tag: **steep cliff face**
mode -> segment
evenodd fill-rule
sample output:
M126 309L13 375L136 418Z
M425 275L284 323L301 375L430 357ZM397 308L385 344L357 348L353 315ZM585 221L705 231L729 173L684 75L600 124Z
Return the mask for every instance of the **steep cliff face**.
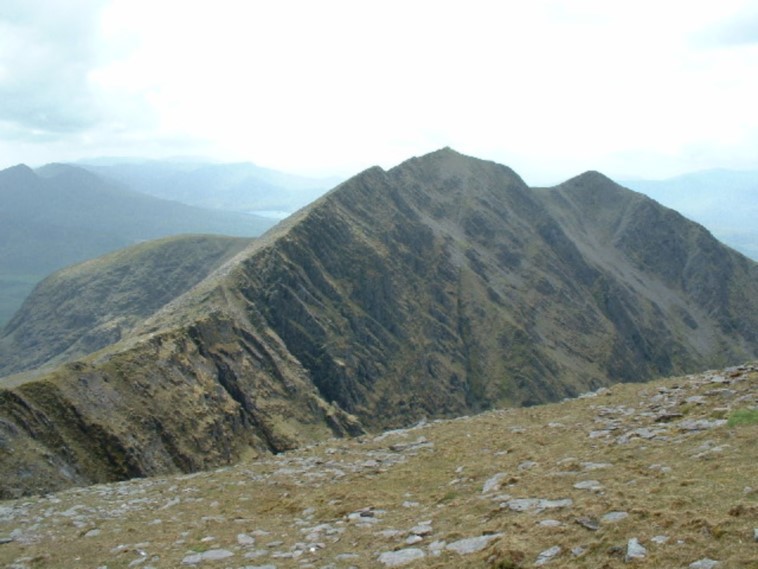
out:
M198 285L145 320L117 345L45 375L8 377L0 397L0 475L11 481L6 492L38 490L55 486L181 470L188 471L231 462L248 453L278 451L324 437L406 424L422 417L452 416L498 405L529 405L570 396L608 383L714 367L756 357L758 271L756 264L717 243L700 227L595 173L584 174L556 188L533 190L505 166L466 157L447 149L405 162L387 172L375 167L353 178L269 232Z
M142 337L114 353L64 366L32 381L18 376L5 379L7 387L0 391L0 474L6 482L0 489L1 496L114 480L180 471L189 472L238 461L241 457L282 451L332 436L356 435L363 432L358 422L343 411L321 400L304 369L289 355L282 344L249 326L239 328L239 323L220 313L209 313L184 327Z

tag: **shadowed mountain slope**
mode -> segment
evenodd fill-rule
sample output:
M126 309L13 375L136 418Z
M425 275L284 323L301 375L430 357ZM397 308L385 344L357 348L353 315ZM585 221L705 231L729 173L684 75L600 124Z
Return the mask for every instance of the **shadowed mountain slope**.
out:
M0 376L50 364L63 359L70 360L93 352L117 341L134 325L189 289L250 243L250 239L213 236L178 236L144 243L58 271L41 282L9 323L0 339Z
M372 167L272 229L208 278L136 326L128 338L91 356L38 377L11 376L0 393L0 437L17 450L3 457L3 476L10 481L8 493L180 470L187 471L234 461L245 454L287 449L329 435L398 426L426 416L453 416L501 405L528 405L555 400L617 381L648 378L740 362L757 356L758 265L720 244L701 227L596 173L587 173L552 189L532 190L509 168L443 149L386 171Z
M625 186L644 193L664 205L678 211L687 217L704 225L720 240L753 259L758 261L758 228L754 220L758 217L758 171L737 171L716 169L686 174L665 180L631 180L622 182Z

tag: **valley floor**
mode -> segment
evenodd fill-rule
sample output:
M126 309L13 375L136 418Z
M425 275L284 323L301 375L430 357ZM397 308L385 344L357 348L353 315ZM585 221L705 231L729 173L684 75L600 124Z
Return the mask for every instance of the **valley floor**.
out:
M177 567L223 568L474 567L639 567L745 568L758 566L758 366L748 366L643 384L619 385L566 402L525 409L501 410L449 421L438 421L354 440L336 440L264 460L198 474L115 483L0 503L0 564L6 567L168 568Z

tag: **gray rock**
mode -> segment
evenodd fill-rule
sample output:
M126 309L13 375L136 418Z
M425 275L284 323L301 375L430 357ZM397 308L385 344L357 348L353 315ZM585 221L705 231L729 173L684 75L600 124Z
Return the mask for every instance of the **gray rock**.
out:
M556 500L542 499L539 501L538 508L539 510L552 509L571 507L573 504L573 500L569 498L565 499L560 499Z
M543 527L558 527L562 525L562 524L563 523L558 520L550 519L545 519L547 520L542 520L537 524Z
M423 537L419 536L421 535L411 534L405 541L406 545L413 545L422 541L423 541Z
M581 462L582 469L586 471L603 469L608 468L613 464L607 463Z
M430 553L434 556L439 556L445 548L447 544L444 540L437 540L428 545L428 549Z
M194 565L206 561L213 561L225 559L234 556L234 553L230 551L222 549L213 549L204 552L190 555L183 557L182 564L189 565Z
M502 536L501 532L496 534L486 535L476 537L463 539L451 543L446 546L447 550L463 555L474 553L483 550L492 541Z
M585 547L581 546L576 546L571 549L571 554L575 557L579 557L584 554L587 550Z
M689 569L712 569L720 565L721 562L707 558L703 558L688 565Z
M601 522L606 523L614 523L625 519L630 515L626 512L622 511L614 511L608 513L601 516Z
M237 544L244 546L251 546L255 544L255 538L249 535L241 533L237 535Z
M669 541L669 536L663 535L658 535L651 538L651 541L659 545L663 545Z
M680 421L676 424L679 429L686 431L694 431L705 430L721 426L726 424L728 420L720 419L711 420L707 419L702 419L698 420L684 420Z
M639 559L643 559L647 555L647 551L645 547L640 544L637 538L632 538L628 540L626 555L625 559L627 563L628 562Z
M399 550L381 553L378 559L378 561L388 567L396 567L405 565L417 560L425 557L425 554L423 550L416 548L408 548Z
M234 553L228 550L222 549L213 549L202 553L202 557L203 561L213 561L225 559L234 556Z
M508 474L504 472L500 472L486 480L483 486L482 493L485 494L498 490L502 481Z
M541 552L538 556L535 562L535 566L541 566L546 564L552 561L562 551L560 546L554 546L550 548Z
M597 531L599 528L599 523L596 519L585 517L575 518L575 522L585 528L591 531Z
M596 480L585 480L575 483L573 488L579 489L583 489L593 491L597 491L603 488L600 482Z
M537 509L541 500L532 498L522 498L520 499L514 499L510 500L506 503L507 507L513 511L520 512L524 512Z
M410 533L420 536L428 535L432 533L433 529L431 525L431 521L426 521L420 523L412 528L411 527Z
M754 528L754 532L753 537L755 542L758 542L758 528Z
M244 556L245 559L254 559L265 556L269 555L269 551L264 549L257 549L245 553Z
M506 507L515 512L534 512L538 513L544 510L570 507L574 504L572 499L563 499L555 500L532 498L520 498L518 499L511 499L501 505L501 508Z

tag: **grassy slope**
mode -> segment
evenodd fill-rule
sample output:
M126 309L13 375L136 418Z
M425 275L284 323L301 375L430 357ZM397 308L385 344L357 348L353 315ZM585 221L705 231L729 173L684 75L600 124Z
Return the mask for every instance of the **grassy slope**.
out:
M705 556L722 562L721 567L757 567L753 534L758 507L754 461L758 451L758 424L731 426L716 422L758 403L758 366L749 367L640 384L618 385L595 396L525 409L499 411L351 440L334 440L270 459L194 475L131 481L0 503L0 536L13 539L0 547L0 562L10 563L23 557L42 567L80 565L122 568L144 557L154 566L180 566L183 558L219 548L234 554L218 566L272 565L276 567L325 566L377 567L380 553L415 546L426 556L409 567L533 567L539 553L557 545L561 550L550 566L622 568L628 540L636 537L648 551L635 565L650 567L683 567ZM499 533L484 550L462 557L449 549L433 555L434 544ZM508 503L517 498L572 499L571 506L536 512L515 512ZM596 532L577 523L578 518L596 522L609 512L627 512L627 518L614 523L600 521ZM405 545L414 527L426 521L432 528L413 546ZM595 479L601 487L593 491L575 488L575 483ZM487 493L482 488L500 472L500 482ZM688 430L688 425L706 419L703 430ZM556 520L556 528L539 525L544 520ZM655 543L656 536L667 536L667 543ZM578 546L584 551L576 557L571 551Z

